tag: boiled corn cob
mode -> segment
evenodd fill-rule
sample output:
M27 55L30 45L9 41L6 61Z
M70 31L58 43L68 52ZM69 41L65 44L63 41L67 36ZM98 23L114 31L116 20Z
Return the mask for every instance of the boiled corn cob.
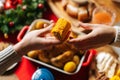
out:
M65 41L67 39L70 32L71 25L68 21L63 18L59 18L61 19L58 19L57 23L56 23L51 32L56 38L62 41Z
M115 75L109 80L120 80L120 70L118 70L116 74L117 75Z

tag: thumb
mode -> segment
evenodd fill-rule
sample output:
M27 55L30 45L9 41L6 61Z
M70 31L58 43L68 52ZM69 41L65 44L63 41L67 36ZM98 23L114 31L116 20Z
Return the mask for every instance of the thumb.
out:
M54 25L54 23L50 24L49 26L42 29L40 29L40 33L43 33L51 30Z

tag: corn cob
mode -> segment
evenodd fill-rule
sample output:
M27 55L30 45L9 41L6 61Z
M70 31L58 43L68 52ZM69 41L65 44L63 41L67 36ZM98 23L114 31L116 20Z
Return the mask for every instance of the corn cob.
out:
M109 80L120 80L120 70L118 70L116 74L117 75L115 75Z
M63 18L60 18L55 25L51 31L52 34L58 39L62 41L65 41L67 39L70 32L71 25L68 21Z

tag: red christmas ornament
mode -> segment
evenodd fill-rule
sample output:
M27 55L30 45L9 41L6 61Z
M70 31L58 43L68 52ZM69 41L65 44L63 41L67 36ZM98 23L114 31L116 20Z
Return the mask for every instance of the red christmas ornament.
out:
M22 0L6 0L4 4L4 9L6 9L17 8L15 7L19 4L22 4Z
M4 5L4 9L8 9L13 8L11 4L11 1L10 0L6 0L5 4Z
M14 26L14 22L12 21L10 22L9 23L9 27L13 27Z
M44 5L40 3L39 5L38 3L38 8L40 9L44 8Z
M18 0L18 3L21 4L22 4L22 0Z

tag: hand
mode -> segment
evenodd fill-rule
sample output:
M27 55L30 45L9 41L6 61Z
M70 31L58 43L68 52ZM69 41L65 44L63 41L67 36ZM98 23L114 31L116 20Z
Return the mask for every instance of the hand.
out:
M86 30L91 30L91 32L83 36L78 37L74 39L72 39L68 41L69 43L74 45L76 48L81 49L86 49L84 50L88 49L95 48L102 46L103 46L110 43L114 40L116 33L115 29L111 26L109 26L101 24L96 24L82 23L80 21L80 26L84 28Z
M47 35L51 32L50 31L52 28L54 24L53 22L51 25L45 28L39 30L35 30L28 33L27 32L27 36L26 34L25 37L21 40L23 41L21 41L17 44L14 46L15 50L19 53L25 54L26 53L31 50L42 49L46 49L53 45L59 44L60 42L60 41L56 39L56 38L52 36L52 37L49 35Z

